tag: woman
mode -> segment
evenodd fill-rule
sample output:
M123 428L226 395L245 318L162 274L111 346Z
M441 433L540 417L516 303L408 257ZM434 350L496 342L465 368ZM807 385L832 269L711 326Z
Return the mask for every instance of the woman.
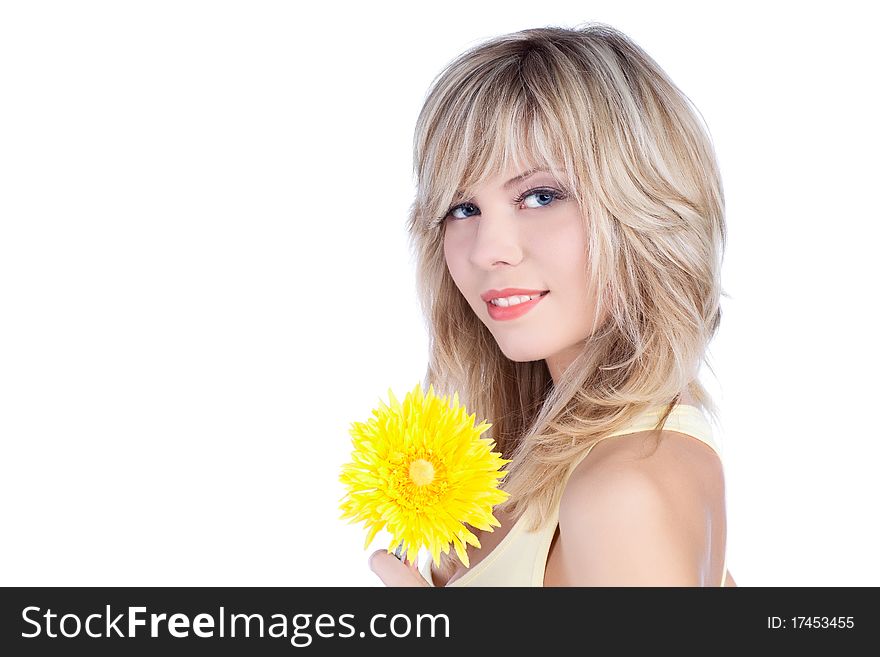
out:
M449 550L438 564L401 562L385 549L372 553L369 564L386 584L396 586L736 586L725 565L726 524L723 467L705 412L716 418L714 403L696 377L720 321L720 270L726 239L722 185L711 141L686 97L647 54L619 31L595 22L577 29L551 28L531 29L493 39L461 54L434 80L417 122L414 146L417 192L407 226L416 257L418 294L429 327L430 359L423 385L445 395L457 391L470 412L493 423L487 435L510 462L502 486L510 497L492 511L501 525L492 531L474 530L478 548L468 548L469 569Z

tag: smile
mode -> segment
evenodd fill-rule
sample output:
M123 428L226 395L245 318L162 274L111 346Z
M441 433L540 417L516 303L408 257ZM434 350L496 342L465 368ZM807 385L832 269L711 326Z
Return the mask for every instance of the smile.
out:
M545 292L534 298L526 301L518 302L514 299L519 299L523 297L515 297L510 299L512 305L503 306L497 305L490 301L485 302L491 318L499 321L516 319L527 313L539 303L550 292ZM502 299L500 303L508 303L507 300Z

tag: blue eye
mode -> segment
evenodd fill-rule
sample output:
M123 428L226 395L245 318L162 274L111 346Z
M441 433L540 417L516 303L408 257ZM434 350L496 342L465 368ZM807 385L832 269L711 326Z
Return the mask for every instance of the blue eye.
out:
M515 198L512 202L516 204L521 204L527 199L534 197L537 203L536 205L527 205L527 209L535 209L549 206L553 201L566 198L565 194L557 190L546 188L540 188L527 191ZM480 212L476 205L470 202L467 202L451 207L447 212L443 219L448 217L457 220L465 219L475 214L465 214L465 216L459 216L454 213L461 211L465 212L475 210L477 215Z
M528 194L523 197L523 201L527 198L535 197L536 199L542 197L546 198L546 203L541 203L537 206L533 207L542 207L548 205L556 198L554 193L550 191L537 191L532 193Z
M454 215L454 213L460 210L463 210L467 208L476 209L475 205L471 203L465 203L454 207L446 214L450 215ZM465 217L461 217L455 216L454 218L460 219Z

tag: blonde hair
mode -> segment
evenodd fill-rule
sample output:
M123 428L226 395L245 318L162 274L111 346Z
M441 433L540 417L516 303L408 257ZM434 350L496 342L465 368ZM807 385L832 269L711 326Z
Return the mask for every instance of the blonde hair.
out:
M726 240L722 184L711 140L690 101L650 56L624 34L606 24L591 22L575 28L543 27L500 36L471 48L452 61L432 82L414 131L414 169L418 187L406 227L416 262L417 291L429 336L429 361L423 385L442 395L457 392L470 413L493 424L486 434L509 462L501 487L511 495L499 508L515 516L533 509L531 531L546 523L572 463L598 440L628 425L640 412L659 406L665 410L656 426L656 437L684 390L716 421L717 408L697 377L710 341L720 324L720 272ZM508 359L452 281L442 252L446 210L460 198L469 198L483 181L506 170L511 164L520 172L537 165L559 170L581 213L590 255L584 276L597 286L596 320L580 354L554 385L545 361L515 362ZM441 570L451 574L457 556L452 550L441 559Z

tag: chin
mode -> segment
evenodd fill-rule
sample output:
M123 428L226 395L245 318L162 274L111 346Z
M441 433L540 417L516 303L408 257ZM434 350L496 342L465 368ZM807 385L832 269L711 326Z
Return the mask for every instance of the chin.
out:
M546 359L547 355L543 350L537 350L533 348L525 348L518 345L506 345L498 342L498 345L504 355L510 360L516 362L529 362Z

